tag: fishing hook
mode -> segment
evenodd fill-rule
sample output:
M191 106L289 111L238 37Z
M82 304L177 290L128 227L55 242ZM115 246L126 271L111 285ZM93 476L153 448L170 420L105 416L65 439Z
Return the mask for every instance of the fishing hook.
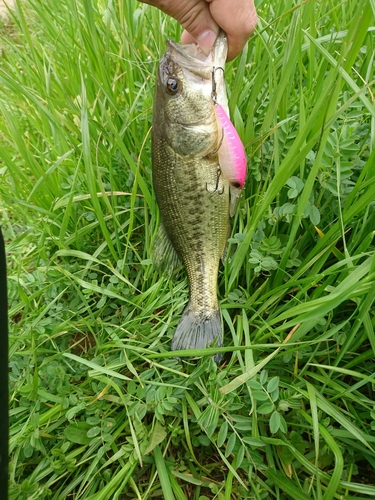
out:
M217 104L217 94L216 89L215 72L218 70L222 70L223 72L223 74L225 74L225 70L221 67L213 67L212 74L212 91L211 96L215 104Z
M217 171L216 187L212 190L211 191L208 187L208 183L206 183L206 188L207 192L212 193L216 192L220 195L224 193L224 185L219 191L219 183L221 174L221 170L219 165L218 164Z

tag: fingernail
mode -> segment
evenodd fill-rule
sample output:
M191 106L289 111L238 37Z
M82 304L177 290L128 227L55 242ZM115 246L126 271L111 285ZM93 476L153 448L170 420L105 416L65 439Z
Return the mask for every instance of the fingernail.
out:
M209 54L216 39L217 35L217 34L210 30L206 30L199 34L196 38L196 39L199 45L203 52L207 55Z

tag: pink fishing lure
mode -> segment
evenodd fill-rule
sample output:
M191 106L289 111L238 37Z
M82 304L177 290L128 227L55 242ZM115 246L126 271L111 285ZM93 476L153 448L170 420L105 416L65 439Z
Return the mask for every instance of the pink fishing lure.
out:
M222 141L219 148L218 153L220 167L222 174L229 182L231 186L237 190L241 190L244 186L246 175L246 159L244 147L238 134L234 126L221 105L217 104L215 106L215 111L219 126L219 139ZM221 134L220 127L222 130L222 139L220 135Z

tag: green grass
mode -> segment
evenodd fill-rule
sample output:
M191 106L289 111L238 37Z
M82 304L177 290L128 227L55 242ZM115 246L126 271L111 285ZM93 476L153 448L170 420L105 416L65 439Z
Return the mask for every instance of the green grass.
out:
M218 287L224 321L225 347L180 354L182 363L170 351L171 338L189 296L184 272L169 279L153 271L151 247L160 221L151 183L150 136L156 68L167 38L179 39L181 28L156 10L134 1L78 0L35 0L18 4L10 22L0 25L0 214L8 252L10 323L10 453L10 499L195 499L361 499L375 497L375 400L374 395L375 301L375 117L374 96L375 4L373 0L258 2L259 25L247 48L226 70L231 115L244 142L249 159L249 178L233 224L227 261L221 268ZM222 364L217 368L211 357L219 351L224 353Z

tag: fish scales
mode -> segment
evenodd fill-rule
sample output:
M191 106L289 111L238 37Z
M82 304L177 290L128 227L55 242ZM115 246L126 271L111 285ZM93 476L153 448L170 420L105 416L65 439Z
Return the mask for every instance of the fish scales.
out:
M221 32L209 56L205 56L196 45L181 45L169 40L167 44L167 51L159 64L155 99L152 136L153 184L162 222L157 247L168 240L185 266L189 284L189 302L177 327L172 343L172 350L203 348L211 344L222 345L222 328L217 293L217 281L219 262L225 250L229 230L230 192L230 182L221 174L218 153L222 139L222 132L216 116L212 82L215 67L220 69L224 67L227 51L226 35ZM224 70L216 72L218 101L226 112L228 108L224 80ZM161 260L172 253L156 247L153 252ZM219 361L221 356L216 356L215 361Z
M217 162L208 159L192 160L182 162L180 156L173 151L162 139L155 138L153 147L157 158L157 150L161 149L164 153L158 162L153 162L159 166L153 170L153 183L164 226L173 246L183 262L188 276L190 292L190 305L193 310L201 313L218 309L216 288L219 262L225 248L228 231L228 218L223 218L222 214L228 214L229 200L225 193L209 192L206 186L215 186L217 181ZM220 181L218 190L228 189L226 181ZM168 170L167 176L164 170Z

